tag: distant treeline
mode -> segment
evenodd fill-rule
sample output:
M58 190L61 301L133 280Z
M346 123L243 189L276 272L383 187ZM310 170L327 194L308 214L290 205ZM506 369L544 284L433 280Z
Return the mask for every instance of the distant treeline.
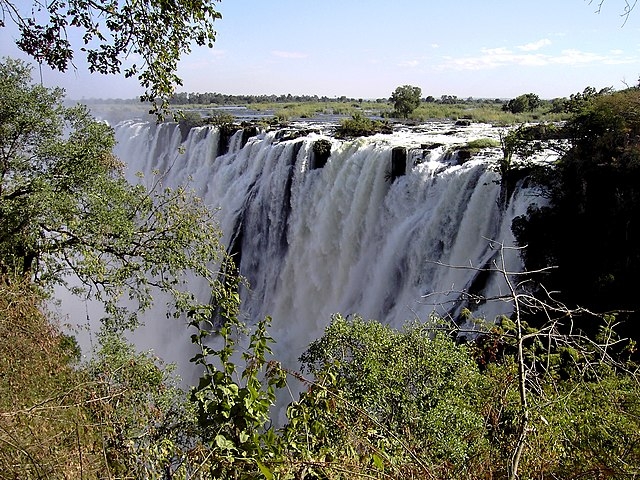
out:
M385 104L389 102L389 98L366 99L362 98L353 98L345 96L335 97L312 95L294 95L290 94L272 95L231 95L214 92L196 93L181 92L175 94L168 100L171 105L185 105L189 104L208 105L240 105L273 103L277 104L294 103L333 103L337 102L348 103L364 103L364 102ZM421 100L426 103L457 104L503 104L506 99L483 99L470 97L466 98L460 98L455 95L443 95L438 98L430 95ZM139 98L123 99L82 99L85 104L116 104L139 103Z
M313 95L294 95L290 94L282 95L229 95L218 93L206 92L208 93L176 93L169 101L173 104L205 104L230 105L260 103L320 103L338 102L349 103L361 103L365 102L380 103L389 103L389 98L366 99L362 98L353 98L345 96L336 97L332 97ZM504 99L478 99L470 97L465 99L452 95L442 95L439 99L432 96L428 96L422 99L423 102L430 103L454 104L469 103L495 103L500 104L504 103Z

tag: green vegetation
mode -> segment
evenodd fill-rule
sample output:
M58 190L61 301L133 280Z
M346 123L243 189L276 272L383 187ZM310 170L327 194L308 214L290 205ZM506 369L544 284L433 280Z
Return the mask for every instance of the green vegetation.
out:
M281 122L312 118L322 115L350 117L357 113L372 118L394 118L393 104L387 99L377 99L371 100L309 96L251 96L247 95L235 96L212 93L178 94L171 99L172 108L207 110L213 114L218 106L241 106L273 117ZM436 120L453 120L464 119L476 122L504 125L543 121L550 122L562 121L568 119L572 113L563 107L570 99L541 100L539 107L532 111L512 113L503 109L504 99L464 99L449 95L445 95L438 99L428 97L419 103L418 107L407 118L413 122ZM89 100L88 103L98 110L112 110L117 106L116 112L127 105L125 100Z
M570 147L553 169L542 169L537 177L542 190L551 202L548 207L531 209L527 216L517 219L513 227L521 244L529 246L524 252L528 268L532 269L552 265L559 267L545 274L543 280L547 288L560 291L560 297L596 311L619 311L618 319L626 319L623 330L637 338L639 302L636 294L637 272L640 265L640 190L640 89L630 89L618 92L590 95L579 102L585 105L565 126L564 133L570 141Z
M356 317L351 319L335 316L322 338L312 343L301 359L317 380L290 410L290 417L301 405L313 407L312 423L304 431L304 440L324 456L339 458L341 462L318 466L318 475L341 479L340 470L347 464L353 474L400 478L507 478L513 476L512 458L520 442L520 426L523 410L518 379L516 324L506 318L498 326L490 326L486 336L471 344L457 344L447 333L452 327L435 318L425 324L410 324L398 330ZM591 360L603 353L588 343L573 342L550 331L536 330L523 324L523 347L527 379L527 434L517 471L519 478L578 478L582 476L616 478L635 471L640 451L637 414L640 407L637 379ZM294 416L287 428L296 427L299 416Z
M376 120L372 120L359 113L355 113L351 119L342 120L335 133L336 137L341 138L364 136L368 136L380 133L389 132L390 128L388 124L384 122Z
M413 472L419 475L453 476L464 466L473 464L486 450L480 393L483 389L483 378L466 345L456 345L451 337L443 332L433 334L432 324L411 324L398 331L374 321L366 322L358 316L348 320L336 314L322 337L311 344L301 358L304 368L313 374L319 384L335 395L335 405L327 411L317 408L315 421L323 426L322 437L317 440L319 445L333 446L348 455L361 455L360 468L371 464L371 475L378 469L397 478ZM311 390L302 402L316 401L317 393ZM293 418L289 428L297 426Z
M531 112L535 110L540 107L541 103L540 99L537 95L532 93L527 93L510 100L503 105L503 110L508 111L515 114L526 112Z
M390 100L392 102L394 109L394 114L402 118L407 118L417 109L421 102L421 89L418 87L408 85L404 85L396 88L396 89L392 94Z
M209 114L206 118L206 123L219 127L224 127L222 126L228 125L234 122L234 118L233 115L227 113L214 111Z
M534 124L523 125L501 133L500 138L500 147L504 156L498 161L497 169L501 176L502 185L510 192L517 181L522 179L526 175L535 175L546 170L531 161L532 156L539 152L546 150L562 151L567 146L559 142L565 140L566 134L565 130L557 124L549 123L538 123Z
M558 112L580 113L580 112L599 96L607 95L613 93L612 88L605 88L598 91L592 87L586 87L583 91L573 94L572 93L568 99L556 99L553 103L552 110Z
M159 179L150 179L151 189L127 184L120 164L111 152L114 142L112 128L91 118L83 107L64 108L62 91L31 84L30 69L19 61L6 60L0 64L0 145L2 168L0 179L0 294L1 368L0 454L5 478L102 478L125 473L142 478L157 475L186 443L193 445L187 431L177 424L191 422L182 394L172 386L160 365L148 355L139 355L121 339L123 330L137 326L139 314L153 305L155 297L168 298L166 313L173 317L196 311L224 314L238 306L234 286L222 283L214 267L226 257L212 213L185 188L161 189ZM56 285L65 284L70 277L81 283L72 289L77 293L103 302L106 315L93 362L77 366L77 350L73 341L61 334L54 319L45 315L44 302ZM185 287L186 272L207 282L217 303L199 302ZM129 309L121 302L128 299Z
M489 138L482 138L470 141L462 145L457 145L453 147L453 151L457 152L458 158L461 161L466 161L484 149L500 147L501 143L497 140Z
M320 168L324 167L330 156L331 152L332 144L330 140L326 139L320 139L315 141L314 141L312 149L313 154L312 163L312 168Z
M214 7L216 0L210 0L194 3L186 1L168 2L138 2L125 0L104 2L53 2L35 5L11 1L2 1L0 5L3 21L8 19L18 27L20 36L16 43L18 47L39 62L45 63L54 70L66 71L80 52L85 54L89 71L105 74L120 74L123 67L123 60L132 54L139 58L139 62L126 67L123 72L125 77L137 77L145 91L139 100L152 102L154 112L165 113L167 102L181 81L176 72L180 57L190 52L193 44L212 48L215 40L214 21L222 17ZM82 36L82 45L75 45L69 40ZM78 31L78 36L68 34L70 30Z
M29 277L44 288L63 283L71 273L80 280L85 293L104 301L109 315L120 324L136 323L135 313L124 311L117 301L126 298L136 302L142 311L152 304L154 289L166 291L177 299L170 312L178 312L188 307L192 300L184 288L183 271L191 270L217 288L216 272L210 269L211 261L221 259L220 235L212 220L213 214L185 188L162 189L159 181L150 178L151 190L128 184L124 177L121 164L111 153L114 143L113 132L109 126L93 119L83 106L68 108L62 105L62 90L51 90L30 83L30 69L20 62L8 60L0 65L2 108L1 142L3 167L0 179L0 273Z

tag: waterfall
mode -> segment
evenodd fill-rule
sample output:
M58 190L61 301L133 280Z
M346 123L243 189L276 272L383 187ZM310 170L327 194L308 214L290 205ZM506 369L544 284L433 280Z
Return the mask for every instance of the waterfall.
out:
M243 313L250 323L270 314L276 355L293 365L308 343L321 335L332 313L359 314L399 327L410 319L426 319L435 310L443 314L461 307L459 292L473 287L489 297L506 293L505 285L498 275L481 275L477 269L489 265L499 252L491 240L513 246L511 219L524 213L534 198L526 187L517 187L509 200L500 202L499 176L491 166L501 154L500 149L489 149L461 164L449 147L482 137L498 138L498 132L485 124L454 129L451 123L435 123L415 129L399 129L395 133L351 140L335 140L320 126L295 135L274 131L260 133L243 143L242 130L232 137L224 155L218 155L220 136L214 127L192 128L185 139L176 124L156 124L128 121L116 125L117 154L127 167L127 174L132 181L148 181L156 171L167 186L187 182L210 207L216 209L226 244L240 259L240 271L250 284L243 294ZM407 153L406 174L390 179L392 149L403 146ZM323 168L314 168L313 145L320 138L331 143L331 155ZM489 302L474 306L476 314L492 318L511 309L508 303ZM505 251L508 270L520 270L522 266L516 251ZM144 173L142 180L135 173Z

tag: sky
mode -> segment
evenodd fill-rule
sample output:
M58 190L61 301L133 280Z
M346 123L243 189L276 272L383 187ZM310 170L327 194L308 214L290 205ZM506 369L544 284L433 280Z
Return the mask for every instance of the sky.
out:
M640 73L640 6L626 19L622 16L625 0L606 0L597 14L597 0L593 4L586 0L465 0L447 1L425 0L223 0L216 5L223 17L215 22L217 37L214 48L196 48L180 61L178 73L184 83L179 92L217 92L225 94L282 94L361 98L388 98L397 86L407 84L421 87L423 96L455 95L462 98L511 98L524 93L534 93L543 98L564 97L588 87L620 89L637 84ZM44 85L65 87L68 98L132 98L143 92L135 80L89 73L78 60L78 69L63 75L43 69ZM0 56L21 56L13 44L15 30L0 27Z

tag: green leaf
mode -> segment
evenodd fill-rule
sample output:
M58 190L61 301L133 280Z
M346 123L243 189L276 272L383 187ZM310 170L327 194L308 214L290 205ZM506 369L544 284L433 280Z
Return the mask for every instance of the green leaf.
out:
M384 463L383 459L378 455L379 454L373 453L372 458L375 466L380 470L384 470Z
M221 434L220 434L215 437L215 443L220 449L229 451L234 450L235 450L235 447L234 443Z
M273 474L271 470L261 462L257 460L256 461L257 465L261 472L267 480L273 480Z

